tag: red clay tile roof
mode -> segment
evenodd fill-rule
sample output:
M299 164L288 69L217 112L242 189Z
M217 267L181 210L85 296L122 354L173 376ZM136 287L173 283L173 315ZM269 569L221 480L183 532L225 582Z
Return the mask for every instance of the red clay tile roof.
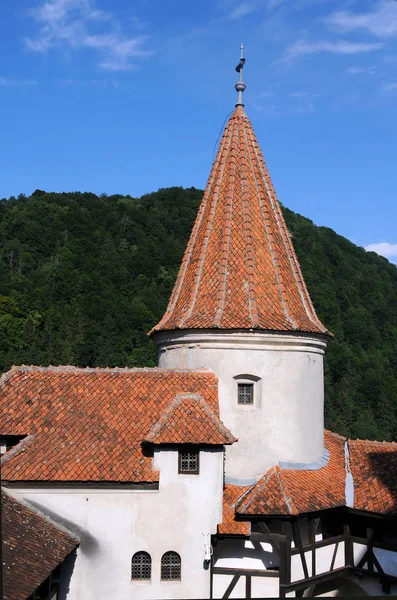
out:
M1 510L3 533L3 570L4 600L26 600L62 561L78 546L79 542L75 536L57 527L40 514L14 499L2 490L1 495L2 510Z
M346 438L325 430L325 446L330 454L329 462L323 467L316 470L297 470L281 468L277 466L272 468L235 503L235 512L241 516L266 515L293 515L321 510L345 505L345 491L346 475L344 446ZM231 517L227 514L228 523Z
M317 511L346 505L346 480L347 468L352 472L354 493L354 509L382 514L397 514L397 443L393 443L357 440L349 440L339 435L325 430L325 446L330 454L329 461L324 467L314 470L297 470L273 467L251 488L245 488L234 486L226 486L224 501L224 533L233 533L236 525L235 516L245 517L263 515L294 515ZM345 447L347 441L349 452L349 464L346 464ZM229 488L236 488L231 499Z
M223 500L223 516L222 523L218 527L218 533L221 535L242 535L249 536L250 534L251 527L249 522L236 520L235 507L240 499L252 486L245 486L245 487L227 484L224 489Z
M269 470L263 478L254 486L250 490L238 504L237 510L239 514L253 515L262 514L270 515L291 514L297 514L292 498L288 496L282 470L278 465Z
M141 483L158 481L158 472L152 470L152 458L143 455L141 445L143 436L160 417L176 396L198 394L218 417L217 377L209 370L123 369L81 369L70 367L17 367L3 376L0 386L0 433L4 435L30 435L2 458L2 478L6 481L104 481ZM189 432L191 438L195 432Z
M206 328L233 329L251 329L328 333L317 317L308 293L284 218L252 126L241 107L237 107L226 126L197 217L168 306L165 315L151 333L162 330Z
M392 443L356 440L349 440L348 444L349 448L350 464L354 485L354 509L385 514L397 514L397 443Z
M230 445L237 441L237 440L223 424L214 412L200 396L178 396L170 403L168 407L155 424L153 424L148 433L144 436L143 441L158 444L175 444L184 443L199 444Z

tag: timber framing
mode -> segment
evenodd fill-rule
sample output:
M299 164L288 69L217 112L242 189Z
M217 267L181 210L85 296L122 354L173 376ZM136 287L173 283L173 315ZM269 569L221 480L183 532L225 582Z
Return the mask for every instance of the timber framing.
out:
M313 595L315 586L349 574L376 578L383 589L390 589L390 584L397 584L397 576L388 574L386 565L382 565L382 559L375 553L376 549L397 553L397 520L389 517L380 519L379 515L359 514L350 509L337 510L286 519L281 519L265 517L262 521L255 519L256 528L246 540L269 543L279 557L279 568L263 569L230 568L225 566L219 567L213 561L211 580L217 575L230 575L229 584L222 597L229 598L241 578L245 579L245 598L251 598L252 578L279 578L279 597L283 598L292 591L300 595ZM318 559L319 549L330 547L328 568L324 570L324 554L320 565ZM298 579L292 577L293 565L297 566L297 560L300 566L299 570L304 576ZM279 533L275 533L273 525L278 522ZM390 537L396 539L396 543L390 542ZM216 536L218 540L229 536ZM355 547L361 551L355 553Z

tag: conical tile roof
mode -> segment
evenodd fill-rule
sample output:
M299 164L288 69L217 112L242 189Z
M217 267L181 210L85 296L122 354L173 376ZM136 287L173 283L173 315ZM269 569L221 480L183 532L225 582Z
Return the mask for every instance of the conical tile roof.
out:
M248 329L328 333L318 318L310 299L282 212L252 126L241 106L237 106L226 126L195 223L165 315L153 331L184 329Z

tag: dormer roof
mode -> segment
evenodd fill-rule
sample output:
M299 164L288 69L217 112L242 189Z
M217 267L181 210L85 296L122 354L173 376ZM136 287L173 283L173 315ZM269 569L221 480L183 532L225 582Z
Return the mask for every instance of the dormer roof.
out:
M207 445L229 445L238 441L224 425L217 415L209 406L201 396L192 394L177 396L153 425L143 439L144 442L156 444L184 444Z
M328 333L316 314L303 278L287 227L253 128L242 106L237 106L225 128L196 220L165 315L151 333L165 330L188 329L248 329L278 331L298 331L322 334Z

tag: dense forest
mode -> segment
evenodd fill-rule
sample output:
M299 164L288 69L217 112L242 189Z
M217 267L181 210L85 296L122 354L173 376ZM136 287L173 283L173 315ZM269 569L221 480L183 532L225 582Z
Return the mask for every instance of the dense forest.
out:
M68 364L84 366L152 366L156 364L156 349L146 333L163 314L202 195L202 190L174 187L136 198L118 195L99 197L90 193L48 193L38 190L30 197L21 197L0 200L0 370L4 371L14 364ZM364 251L330 229L316 226L309 220L285 208L284 212L311 295L321 320L335 335L326 356L326 427L351 436L376 439L397 439L397 268L381 257Z

